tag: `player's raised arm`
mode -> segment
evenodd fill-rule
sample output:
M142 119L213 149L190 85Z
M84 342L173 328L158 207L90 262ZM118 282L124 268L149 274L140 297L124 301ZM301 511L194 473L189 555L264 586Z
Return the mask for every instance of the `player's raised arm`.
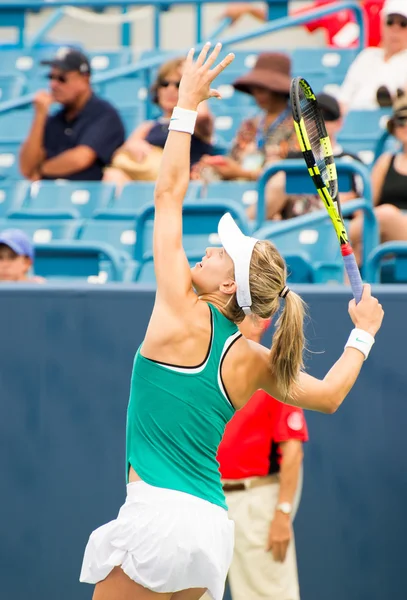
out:
M190 152L191 136L194 131L198 107L201 102L212 97L220 97L218 92L211 88L211 84L217 75L232 62L234 56L230 54L212 69L221 49L221 44L217 44L208 57L210 43L207 43L194 62L194 49L189 50L186 60L183 75L180 83L178 103L173 112L155 190L154 251L154 260L157 283L157 297L182 309L179 303L193 293L189 266L182 244L182 206L190 178Z

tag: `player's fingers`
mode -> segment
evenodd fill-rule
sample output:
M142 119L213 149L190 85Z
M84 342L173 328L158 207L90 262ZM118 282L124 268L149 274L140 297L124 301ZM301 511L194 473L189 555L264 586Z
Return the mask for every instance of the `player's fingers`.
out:
M212 52L206 62L205 66L209 69L215 62L217 58L218 57L222 47L222 45L219 41L215 46Z
M211 80L212 80L224 70L227 66L231 64L235 57L234 53L229 53L211 72Z
M187 65L188 65L192 64L195 51L195 48L191 48L188 53L185 61Z
M371 297L371 288L370 284L364 284L363 289L362 298L365 299Z
M218 90L214 89L210 89L209 96L211 98L216 98L221 99L222 97Z
M196 61L196 65L199 67L203 65L204 63L210 48L211 44L211 42L207 42L203 47Z

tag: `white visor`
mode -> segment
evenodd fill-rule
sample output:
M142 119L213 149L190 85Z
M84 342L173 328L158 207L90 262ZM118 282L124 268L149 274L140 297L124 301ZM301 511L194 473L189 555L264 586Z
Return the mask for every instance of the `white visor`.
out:
M235 222L230 213L226 213L220 220L218 226L218 232L222 246L233 260L235 273L235 279L237 286L237 303L243 310L246 315L251 314L251 307L252 303L251 298L249 282L250 266L253 249L258 240L254 238L244 235Z

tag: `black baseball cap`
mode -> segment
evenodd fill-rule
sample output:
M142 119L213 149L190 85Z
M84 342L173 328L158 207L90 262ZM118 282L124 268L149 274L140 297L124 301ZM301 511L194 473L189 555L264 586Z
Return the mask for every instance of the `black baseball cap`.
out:
M328 94L324 93L316 94L317 101L323 117L325 121L334 121L338 120L341 116L341 111L339 103L334 97Z
M42 65L48 65L66 72L73 71L77 71L83 74L91 74L91 67L90 62L86 55L77 49L66 47L62 47L57 52L53 59L45 60L40 61Z

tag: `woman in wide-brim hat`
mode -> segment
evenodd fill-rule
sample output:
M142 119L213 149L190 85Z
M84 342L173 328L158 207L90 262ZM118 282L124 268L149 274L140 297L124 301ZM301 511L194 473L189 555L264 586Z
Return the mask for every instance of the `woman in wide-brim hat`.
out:
M263 168L271 162L285 158L290 150L298 149L297 141L293 126L291 111L288 103L291 78L291 61L287 55L275 52L260 53L253 69L236 80L232 85L236 90L252 95L260 109L259 114L252 118L243 121L238 131L229 157L224 157L222 161L215 161L210 158L202 163L210 164L219 177L226 179L236 179L257 180ZM273 182L278 181L273 178Z
M407 240L407 217L405 211L407 211L407 95L403 93L394 101L392 114L387 124L388 132L399 141L402 148L401 152L385 153L378 158L372 169L372 180L373 202L375 206L375 214L378 221L381 241ZM350 235L357 257L360 262L363 221L363 216L359 215L351 222Z

